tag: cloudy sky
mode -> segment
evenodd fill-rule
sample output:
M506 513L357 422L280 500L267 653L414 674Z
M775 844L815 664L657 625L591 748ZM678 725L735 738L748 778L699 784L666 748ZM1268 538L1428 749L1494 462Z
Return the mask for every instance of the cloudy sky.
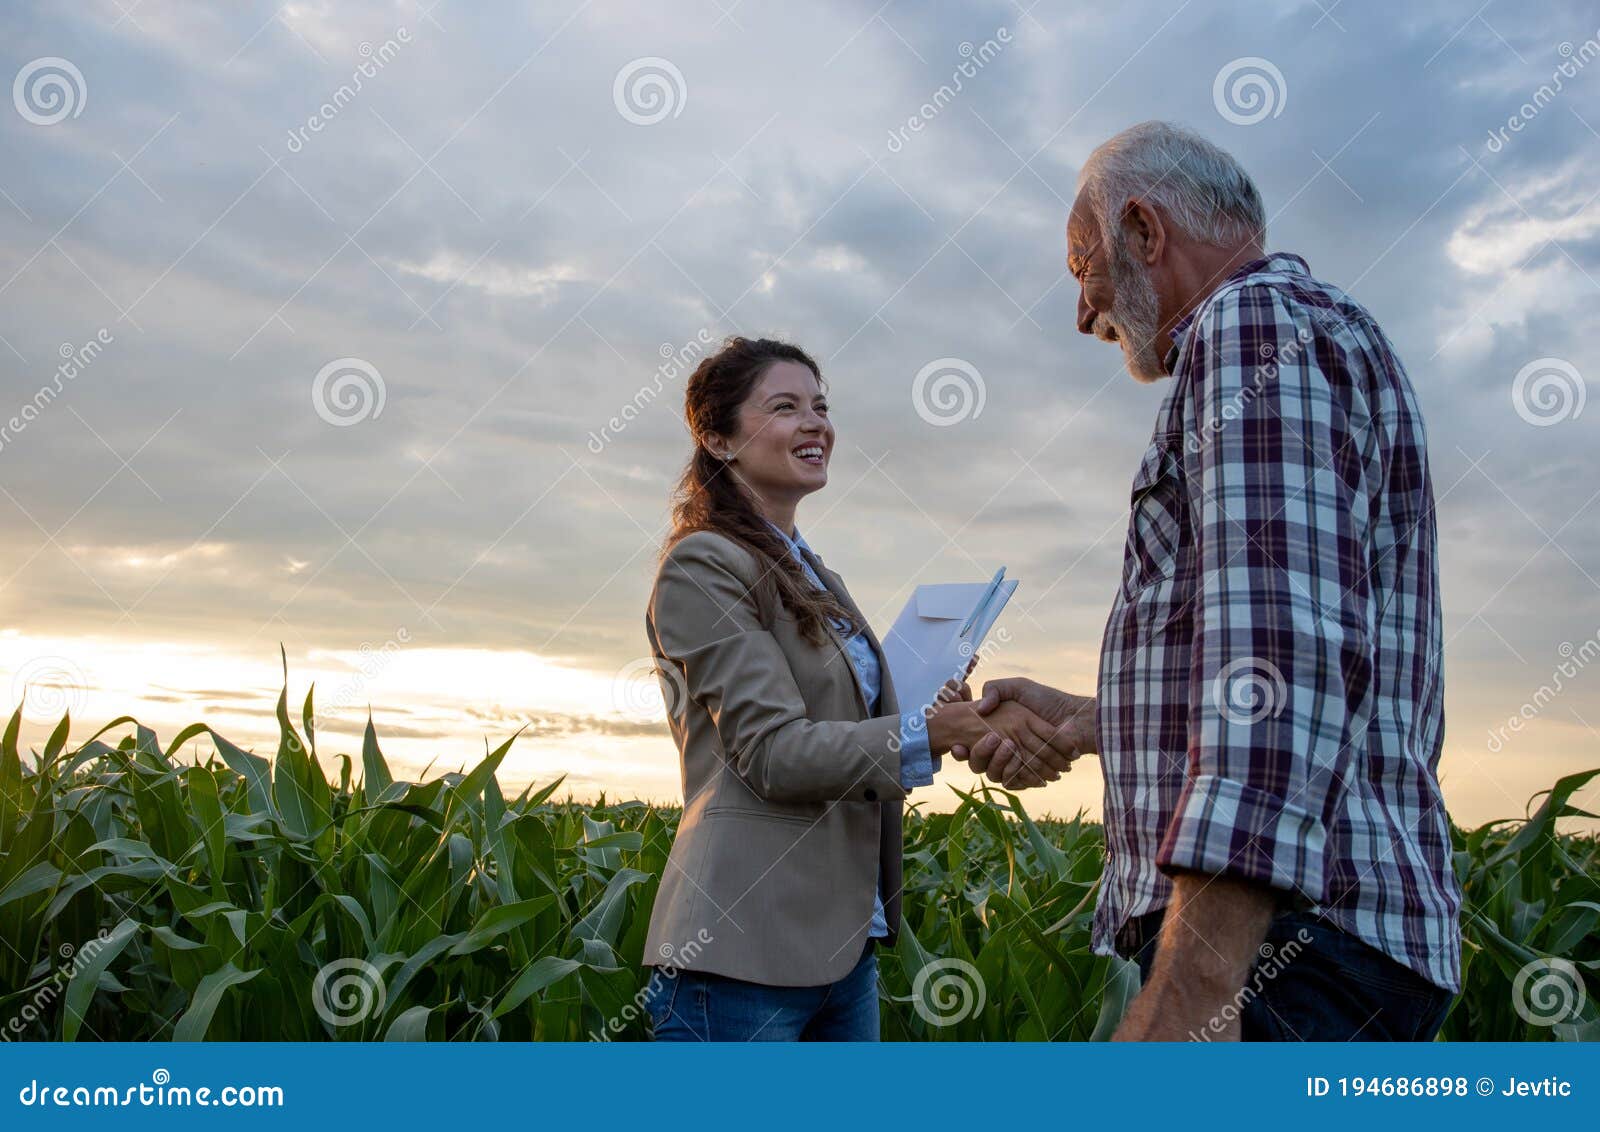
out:
M673 481L688 451L675 357L731 332L790 336L822 361L839 433L829 487L802 506L798 525L884 632L917 582L984 579L1001 563L1022 583L1002 622L1011 639L979 676L1019 674L1087 692L1120 564L1130 480L1162 394L1127 377L1114 348L1076 334L1061 233L1079 165L1097 142L1137 120L1167 118L1195 127L1239 156L1263 188L1272 250L1294 251L1368 305L1400 348L1426 411L1439 510L1447 645L1446 796L1459 821L1511 816L1559 774L1600 764L1598 405L1584 411L1600 327L1600 24L1593 5L1286 3L780 3L771 0L227 4L108 1L4 6L0 58L12 92L0 129L0 681L8 712L25 698L26 739L37 747L65 707L79 739L124 713L170 735L201 718L238 743L269 751L284 648L293 703L316 681L322 754L356 753L369 702L391 760L413 773L468 765L525 724L504 778L543 782L563 773L578 794L675 798L677 762L647 670L643 614ZM1089 759L1036 803L1057 813L1099 808L1099 771Z

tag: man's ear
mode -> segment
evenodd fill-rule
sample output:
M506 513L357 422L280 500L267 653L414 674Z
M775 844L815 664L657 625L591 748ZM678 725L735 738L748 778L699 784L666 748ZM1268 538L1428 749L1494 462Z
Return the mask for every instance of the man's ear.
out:
M1148 265L1154 264L1160 257L1165 248L1166 237L1164 225L1158 213L1148 202L1136 197L1130 197L1125 206L1122 219L1127 235L1129 249L1133 256Z

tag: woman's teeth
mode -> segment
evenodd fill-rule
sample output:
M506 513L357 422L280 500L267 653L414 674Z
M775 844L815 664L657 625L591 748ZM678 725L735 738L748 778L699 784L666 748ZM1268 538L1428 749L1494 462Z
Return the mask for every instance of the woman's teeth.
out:
M795 455L806 462L819 465L823 462L823 449L819 446L809 446L794 450Z

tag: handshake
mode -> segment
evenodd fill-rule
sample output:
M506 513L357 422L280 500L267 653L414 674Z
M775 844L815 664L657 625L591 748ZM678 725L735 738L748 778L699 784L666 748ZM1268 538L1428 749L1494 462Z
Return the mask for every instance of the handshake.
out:
M1075 696L1022 677L987 681L982 698L975 702L966 681L949 681L926 710L930 748L968 762L972 770L1010 789L1021 789L1056 780L1079 756L1094 752L1096 745L1096 701L1091 697Z

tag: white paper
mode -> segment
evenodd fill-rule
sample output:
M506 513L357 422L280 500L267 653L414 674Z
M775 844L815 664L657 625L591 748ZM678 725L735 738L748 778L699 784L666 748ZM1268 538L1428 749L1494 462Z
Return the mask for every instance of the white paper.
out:
M946 681L964 676L968 664L981 648L983 641L1018 584L1016 580L1003 580L986 606L979 613L965 637L959 631L990 589L990 582L927 584L918 586L881 643L902 714L931 705Z

